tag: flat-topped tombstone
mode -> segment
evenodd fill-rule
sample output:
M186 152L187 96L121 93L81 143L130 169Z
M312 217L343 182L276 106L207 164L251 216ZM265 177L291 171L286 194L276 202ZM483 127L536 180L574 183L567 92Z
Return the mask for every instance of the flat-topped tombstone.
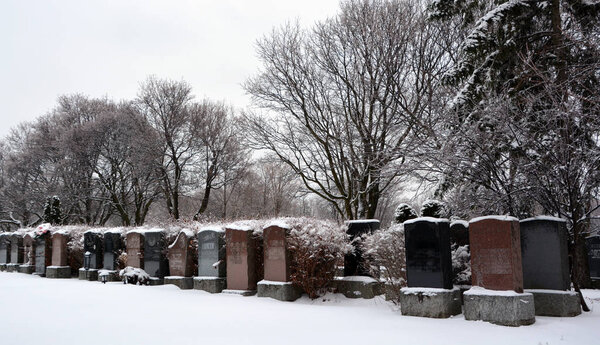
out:
M18 264L23 263L24 256L23 243L23 237L19 234L15 233L10 236L11 255L10 256L12 265L13 264Z
M225 277L226 273L225 252L226 252L224 236L225 232L219 229L202 229L197 233L198 243L198 275L202 277Z
M94 231L90 230L84 233L84 253L91 253L89 267L91 269L98 269L102 268L103 264L103 238L102 234Z
M169 270L171 276L190 277L193 275L193 263L190 245L193 238L193 234L190 230L180 231L175 240L168 248Z
M103 246L104 251L103 254L103 268L107 270L116 270L118 267L118 259L120 255L124 249L124 244L122 238L122 232L108 231L104 233Z
M0 233L0 264L6 264L10 263L10 234L8 233Z
M600 280L600 235L594 235L596 236L591 236L586 239L586 243L588 252L588 259L589 265L590 277L595 280Z
M63 267L68 265L67 258L67 244L69 239L69 235L65 233L59 232L55 232L52 236L52 266L59 266Z
M459 220L457 221L452 221L450 224L450 240L451 244L456 244L454 245L460 246L469 245L469 238L468 221Z
M226 228L226 250L227 272L227 288L230 290L256 290L259 277L257 262L257 244L251 229L238 229Z
M501 216L488 216L472 219L469 224L469 230L471 257L472 285L494 290L513 290L517 292L523 292L523 280L519 222L515 217Z
M568 235L565 221L559 218L547 217L536 217L527 219L520 221L520 233L523 274L523 285L524 289L538 289L569 290L571 284L569 271L568 246Z
M51 233L47 230L46 230L39 233L37 233L34 239L35 265L35 273L41 275L46 275L46 266L51 266L52 262L52 246Z
M344 276L348 276L363 275L368 276L369 274L368 269L364 265L364 261L362 257L362 253L359 247L355 245L354 253L345 255L344 262ZM350 241L354 240L355 238L364 234L372 233L380 228L380 221L375 219L368 219L364 220L355 220L347 222L347 229L346 233L350 236Z
M144 269L144 236L141 232L131 231L126 234L126 247L127 257L126 266Z
M452 266L450 249L449 228L449 221L446 219L440 219L428 217L423 217L410 220L404 222L404 228L406 253L407 281L409 287L419 287L453 289L452 278Z
M28 233L24 235L23 240L23 252L24 250L23 264L31 266L35 265L34 239L32 234Z
M164 232L159 230L154 231L146 231L144 234L145 241L144 242L144 270L152 277L164 278L165 276L169 275L168 270L169 269L166 254L167 250L166 237Z
M290 254L287 248L287 235L290 230L282 225L271 225L263 230L264 252L264 279L268 281L287 282L290 280Z

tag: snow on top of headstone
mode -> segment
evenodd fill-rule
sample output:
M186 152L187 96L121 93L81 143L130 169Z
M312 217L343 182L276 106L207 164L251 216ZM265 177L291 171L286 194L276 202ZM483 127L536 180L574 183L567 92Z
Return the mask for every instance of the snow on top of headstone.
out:
M206 231L225 232L225 228L223 224L218 223L214 223L216 224L203 225L198 229L198 233Z
M539 215L541 216L537 216L524 219L519 222L525 222L538 220L549 221L553 221L566 222L566 220L562 218L552 216L544 215Z
M193 231L192 230L188 228L185 228L180 231L180 232L185 234L188 238L191 238L195 236Z
M380 220L376 219L360 219L358 220L350 220L346 221L346 224L355 224L372 223L380 223Z
M450 222L450 226L453 226L454 224L458 224L462 225L466 227L468 227L469 223L468 221L464 220L454 220Z
M289 223L289 219L283 218L277 218L269 221L264 225L263 229L270 228L268 227L274 226L279 227L285 229L291 229L291 225Z
M484 216L471 219L468 223L474 223L479 221L493 219L493 220L510 221L520 221L516 218L511 216L505 215L487 215L489 216Z
M525 293L519 293L515 291L511 290L492 290L477 286L473 286L468 290L464 292L464 295L474 295L497 296L516 296L531 295L531 293L523 292Z
M415 223L420 221L424 221L436 223L441 223L445 222L447 223L450 221L446 218L442 218L426 217L418 217L420 218L416 218L405 221L403 224L406 224L404 225Z

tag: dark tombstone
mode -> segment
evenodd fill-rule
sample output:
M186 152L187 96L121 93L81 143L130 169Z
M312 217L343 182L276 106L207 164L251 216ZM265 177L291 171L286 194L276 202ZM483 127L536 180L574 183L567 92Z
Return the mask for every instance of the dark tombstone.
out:
M198 240L198 276L203 277L226 277L226 265L225 254L226 252L224 236L224 232L214 230L206 229L198 232L197 236Z
M51 266L52 262L52 248L51 233L47 230L37 233L34 239L35 265L35 274L43 276L47 275L46 274L46 267Z
M99 269L103 267L103 241L102 234L89 230L84 233L84 247L83 249L84 253L91 253L90 258L89 269Z
M193 274L193 266L192 253L190 249L191 240L193 239L193 232L183 230L185 231L180 231L173 244L170 245L168 249L168 258L170 275L180 277L191 277Z
M259 246L257 240L251 229L238 229L226 228L226 250L227 272L227 288L230 290L243 290L245 291L257 289L257 283L262 277L257 250Z
M165 232L158 230L156 231L146 231L144 234L144 270L152 277L163 278L169 275L168 269L169 269L166 255L167 249Z
M568 235L565 221L559 218L543 217L538 217L520 221L520 231L521 249L523 273L523 285L524 289L538 289L569 290L571 284L569 270L568 247Z
M127 232L126 239L126 247L127 257L126 266L131 266L131 267L144 269L144 236L142 233L134 231Z
M120 255L124 249L124 244L122 238L122 234L119 232L114 232L108 231L104 233L103 250L104 248L103 257L103 268L107 270L118 270L118 259Z
M489 216L473 219L469 224L469 230L471 257L472 285L494 290L513 290L517 292L523 292L523 279L519 222L516 218L504 216Z
M291 259L290 254L287 248L287 234L290 230L279 226L273 225L264 229L263 233L264 243L264 279L268 281L284 282L288 282L290 277L290 269Z
M588 254L588 258L590 275L591 279L596 280L600 280L600 235L594 235L596 236L591 236L586 239L586 243Z
M11 264L18 264L23 263L24 256L23 249L23 237L19 234L15 233L10 236L11 255L10 253Z
M32 234L28 233L24 235L23 240L23 265L26 266L34 266L35 264L34 240Z
M406 257L407 283L409 287L423 287L449 289L453 289L452 278L452 268L449 233L449 222L445 219L441 219L425 217L413 219L405 222L404 226Z
M364 261L362 257L362 253L359 247L355 245L353 254L346 254L344 260L344 276L366 276L370 275L368 269L364 265ZM368 219L366 220L356 220L347 222L347 229L346 233L350 236L350 241L354 240L355 238L365 234L371 233L379 229L381 221L373 219Z
M6 264L10 263L10 234L8 233L0 233L0 264Z
M450 243L459 246L469 245L469 241L468 222L460 220L461 221L452 221L450 224Z

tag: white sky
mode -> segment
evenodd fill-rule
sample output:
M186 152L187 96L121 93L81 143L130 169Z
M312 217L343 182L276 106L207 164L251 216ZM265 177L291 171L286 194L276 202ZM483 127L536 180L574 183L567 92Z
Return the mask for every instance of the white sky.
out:
M74 0L0 0L0 137L4 137L12 127L20 122L32 120L53 108L59 95L73 93L81 93L94 97L108 96L114 99L131 99L135 97L140 82L152 74L162 78L183 79L190 83L197 98L208 97L217 100L225 100L238 107L243 107L250 102L240 85L247 77L255 73L259 67L254 45L256 40L287 21L299 19L304 26L310 26L314 21L333 16L337 11L339 0L236 0L190 0L138 1L120 0L110 1Z

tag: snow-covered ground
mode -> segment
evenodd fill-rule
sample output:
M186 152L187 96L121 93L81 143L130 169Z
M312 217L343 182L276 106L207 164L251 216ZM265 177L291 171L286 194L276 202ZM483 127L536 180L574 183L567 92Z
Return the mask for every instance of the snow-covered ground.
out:
M537 317L535 325L515 328L497 326L482 322L465 321L462 315L442 320L402 316L396 307L380 298L369 300L351 300L339 295L330 295L323 299L312 301L306 298L290 303L263 298L218 294L214 295L194 290L181 290L171 285L152 287L81 281L75 279L54 280L17 273L0 272L0 345L53 344L255 344L362 344L531 344L598 344L600 340L600 290L586 290L585 294L593 311L574 318Z

